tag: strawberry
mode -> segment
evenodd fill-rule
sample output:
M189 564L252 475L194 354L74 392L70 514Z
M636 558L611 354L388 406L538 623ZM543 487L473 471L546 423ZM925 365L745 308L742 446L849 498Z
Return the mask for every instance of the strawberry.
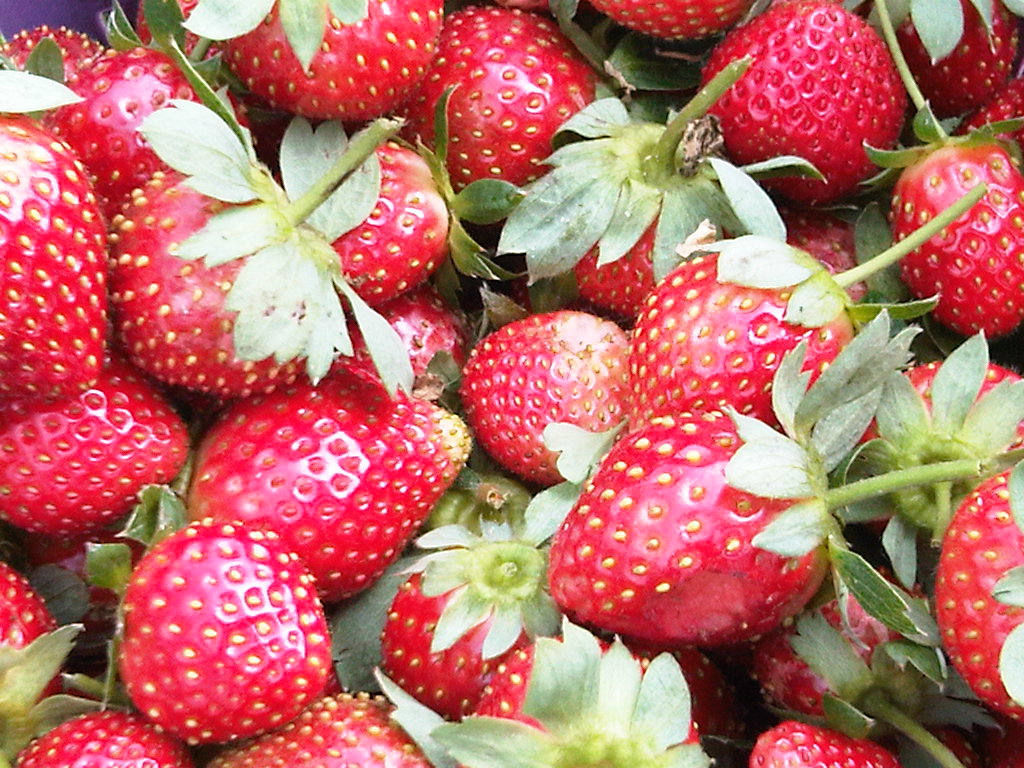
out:
M1024 278L1024 265L1017 256L1024 242L1024 235L1014 223L1024 217L1024 177L1006 150L999 144L983 138L967 137L927 150L901 172L894 186L890 210L894 240L898 241L981 182L988 186L984 198L949 226L903 258L900 264L900 275L914 298L939 297L932 314L937 323L966 336L982 331L989 339L1010 333L1024 318L1024 305L1019 292Z
M43 40L50 40L55 43L63 58L63 69L65 81L80 67L87 66L94 59L104 53L104 45L86 33L64 27L53 29L46 25L30 29L22 30L11 36L0 47L0 53L9 58L18 67L24 69L37 45Z
M431 177L431 169L415 152L390 141L377 150L381 168L380 196L368 217L360 224L333 241L332 246L340 256L342 273L367 304L376 305L393 298L422 283L440 267L447 254L448 210Z
M354 694L340 693L316 701L291 722L279 730L223 751L207 764L207 768L275 768L286 764L295 768L338 765L365 765L376 763L389 768L428 768L431 764L409 737L390 717L393 706L381 697L372 697L364 693Z
M394 560L461 469L469 450L466 429L459 418L431 403L399 393L391 398L378 380L348 370L324 379L319 386L298 385L264 396L246 398L227 408L198 444L188 498L189 513L194 520L209 516L221 521L242 520L251 525L274 529L312 572L323 599L334 602L367 588Z
M123 362L111 360L90 390L57 401L0 399L0 452L6 460L0 466L0 517L25 530L53 535L80 535L90 533L129 513L144 485L169 483L185 463L188 446L186 425L152 384Z
M447 165L453 187L458 190L479 179L502 179L518 186L538 177L545 171L543 162L551 150L551 139L561 124L593 99L597 76L549 17L516 9L470 5L455 12L446 19L438 43L437 52L420 87L402 110L407 120L403 135L437 149L434 120L435 105L447 99L448 134Z
M750 55L754 60L745 74L709 111L719 118L728 156L742 165L789 154L807 158L821 173L825 180L790 178L771 181L765 184L794 200L805 203L830 203L849 197L875 169L863 147L892 148L901 132L907 100L891 57L880 36L861 18L839 4L822 0L805 0L777 3L745 25L733 29L713 49L701 74L706 82L730 62Z
M286 724L320 696L327 683L331 662L326 620L312 580L300 561L274 533L207 521L192 524L169 535L148 550L133 571L123 596L123 637L118 658L119 673L135 706L162 730L192 744L228 741L255 735Z
M1024 116L1024 77L1015 77L994 90L990 97L975 110L966 116L957 129L957 133L965 134L989 124ZM1004 134L1003 138L1013 137L1019 143L1024 134L1020 128L1008 135Z
M362 19L344 21L328 11L321 27L311 20L314 46L302 45L301 61L281 19L281 2L275 3L269 14L250 31L223 42L224 60L246 88L273 107L316 119L366 120L392 112L414 92L435 52L435 44L442 24L443 8L440 0L398 0L394 2L370 2ZM203 31L191 23L192 31Z
M716 410L726 406L763 420L773 420L770 398L771 380L784 355L803 341L808 345L803 370L819 373L854 336L852 321L843 311L811 327L790 319L787 309L793 288L758 288L734 284L722 279L725 254L709 253L684 262L662 280L648 298L634 326L630 343L629 362L631 426L639 426L660 415L670 416L685 411ZM736 239L736 254L751 253L754 258L767 258L767 242ZM792 251L815 274L824 273L824 268L807 253Z
M241 397L293 382L300 376L301 366L296 362L277 363L273 358L259 361L240 360L236 355L233 342L234 316L224 308L225 298L242 266L238 260L214 267L180 259L171 253L172 247L198 230L223 206L182 183L182 177L174 173L167 175L158 172L131 200L114 222L111 243L111 298L115 327L132 363L160 381L226 398Z
M29 583L25 577L4 561L0 561L0 646L15 648L23 648L37 638L57 628L56 622L41 597Z
M61 397L87 388L98 376L104 357L107 309L105 227L91 186L73 150L26 117L4 116L0 122L0 261L0 367L0 397Z
M137 47L122 51L111 50L76 70L68 82L69 87L82 97L83 101L56 109L46 115L45 124L75 149L93 180L108 220L112 219L133 190L148 180L154 172L166 167L137 129L148 115L175 99L199 100L192 86L167 54L152 49Z
M786 227L788 243L809 253L824 265L831 274L841 273L856 266L857 260L854 224L822 209L804 209L789 207L780 211ZM846 288L851 301L857 301L863 298L867 292L867 284L857 283Z
M963 17L961 33L954 48L945 55L936 57L923 43L920 35L909 16L897 30L897 40L913 76L935 115L945 117L961 115L978 107L1000 88L1010 77L1017 52L1018 42L1017 18L1000 0L989 0L990 12L984 20L974 2L959 0Z
M65 721L34 741L18 755L18 768L64 768L86 764L99 768L192 768L194 764L184 744L161 732L139 715L117 710L106 710L85 714Z
M631 321L639 314L645 300L656 284L652 254L656 235L656 227L649 226L630 250L620 258L607 264L600 264L598 249L592 249L574 266L573 270L581 297L598 307Z
M706 38L726 30L739 22L752 4L749 0L729 0L723 3L712 3L706 2L694 3L672 0L652 6L637 0L591 0L591 5L617 23L650 36L663 39L688 39Z
M734 425L719 412L660 418L620 439L607 453L553 539L550 554L549 581L552 596L561 609L574 619L661 648L683 645L714 646L736 643L769 630L801 609L820 584L826 566L822 550L814 548L801 557L786 557L757 548L751 540L788 505L784 500L758 497L729 486L725 479L725 466L741 444Z
M901 768L901 764L895 755L876 743L863 738L854 738L833 730L816 725L787 720L759 734L749 759L749 768Z
M615 323L575 309L548 313L534 314L506 325L485 337L472 349L462 373L461 394L467 420L481 446L503 466L531 482L551 486L563 479L556 465L559 453L545 446L544 429L554 423L567 423L592 433L609 431L625 418L627 336Z
M1001 596L996 590L1011 585L1003 579L1024 564L1024 536L1014 519L1009 484L1010 472L1003 472L981 483L957 508L942 540L940 557L935 577L935 616L941 631L942 643L954 667L982 702L994 711L1018 720L1024 719L1024 706L1009 694L1003 680L1007 671L999 657L1008 639L1024 621L1024 610L1010 592Z

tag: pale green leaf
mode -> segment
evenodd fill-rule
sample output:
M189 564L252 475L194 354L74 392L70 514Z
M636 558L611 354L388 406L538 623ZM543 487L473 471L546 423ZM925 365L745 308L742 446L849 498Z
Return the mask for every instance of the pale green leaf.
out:
M1024 566L1017 566L1004 573L992 588L992 594L993 598L1003 604L1018 607L1024 607Z
M428 549L465 548L472 546L480 541L479 537L462 525L450 524L431 529L416 539L416 545L421 548Z
M329 0L328 5L331 14L336 18L344 25L353 25L367 18L368 12L368 0Z
M553 536L577 501L581 491L580 485L566 481L545 489L533 497L524 513L526 522L524 539L536 544L540 544Z
M189 260L204 260L206 265L212 268L236 259L252 255L269 246L279 245L284 236L285 225L271 205L260 203L248 205L228 207L211 217L203 227L183 241L172 253L179 258Z
M786 227L772 200L761 186L749 175L730 163L719 158L711 157L707 159L714 170L729 202L747 234L761 236L783 242L786 238Z
M643 234L657 219L661 206L661 191L633 179L627 179L622 189L609 225L598 241L598 266L603 266L619 259L632 250Z
M428 597L436 597L465 586L471 577L470 570L472 559L466 557L466 550L438 552L423 557L416 563L416 568L422 571L421 586L421 592Z
M807 347L806 341L801 341L797 346L785 354L773 378L771 393L773 413L786 434L794 439L797 437L795 416L800 402L806 393L811 373L803 370Z
M382 315L373 309L343 280L338 280L337 285L348 302L356 323L363 337L377 372L388 391L392 393L398 390L412 392L414 376L407 349L395 330Z
M842 315L846 308L848 297L826 270L821 270L794 288L787 304L784 320L794 325L810 328L820 328L832 322Z
M833 728L840 730L844 733L855 738L867 738L875 724L874 720L859 710L852 704L827 692L823 697L823 707L826 719Z
M790 644L798 656L818 675L824 679L830 692L848 700L854 700L874 683L871 670L857 652L850 641L818 612L809 612L801 615L797 620L797 632L790 639Z
M814 493L814 486L810 478L811 460L806 451L799 444L780 435L780 440L745 443L730 459L726 467L725 477L728 484L733 487L761 497L780 499L793 499L806 498Z
M917 553L917 528L911 523L899 515L893 515L887 522L881 538L881 543L896 576L900 583L909 588L913 587L917 581L918 560Z
M412 739L428 759L432 768L461 768L460 761L452 756L440 740L436 738L439 728L444 727L445 722L443 718L407 693L378 669L373 671L378 684L384 694L396 707L389 715Z
M928 410L917 391L907 377L900 372L892 371L886 381L882 399L876 414L876 423L879 435L888 441L899 444L905 440L912 440L930 429Z
M0 70L0 112L13 113L27 113L47 110L62 106L81 102L83 98L61 83L39 75L13 70Z
M685 741L692 727L691 698L689 687L678 662L669 653L661 653L653 659L644 672L632 719L632 731L639 737L650 740L655 750L660 751Z
M605 98L593 101L582 109L575 113L558 128L558 133L574 133L585 138L597 138L612 137L618 135L623 127L630 124L631 120L626 107L619 98Z
M554 768L555 748L552 737L540 730L521 722L502 718L470 716L457 723L449 723L440 726L432 732L433 738L445 747L460 765L466 768Z
M524 633L524 616L519 604L499 604L494 607L490 625L485 636L481 649L481 656L485 659L493 659L508 651Z
M1024 461L1020 461L1014 466L1008 478L1009 508L1017 526L1020 531L1024 532Z
M550 450L559 453L556 465L563 478L572 483L582 483L589 475L592 469L603 457L611 447L625 423L623 422L609 430L603 432L595 433L569 423L555 422L545 426L542 435L545 446Z
M631 721L641 686L641 681L644 675L639 662L620 640L616 640L601 656L598 690L597 717L603 723L627 724Z
M876 653L884 653L890 658L902 669L909 665L919 671L938 685L944 685L948 678L948 666L941 649L927 646L905 640L893 640L885 643L878 647Z
M198 4L185 21L185 27L197 35L215 40L225 40L240 36L256 28L259 24L270 12L277 0L199 0Z
M563 635L561 640L541 638L536 641L534 663L523 709L524 713L538 720L549 730L556 731L593 718L597 713L600 670L601 649L596 638L585 630L566 621L563 625Z
M922 44L933 62L943 59L951 53L962 38L964 29L964 16L960 0L911 0L911 18Z
M963 426L957 437L976 447L982 455L993 455L1005 449L1016 439L1018 425L1024 418L1024 382L1004 380L980 397L971 408L963 422Z
M450 648L471 629L486 619L493 609L493 605L488 601L481 599L475 590L466 589L450 596L438 620L432 639L430 649L433 654Z
M24 647L16 648L8 644L0 644L0 713L26 713L61 669L73 647L75 639L82 630L82 624L69 624L37 637Z
M1011 699L1020 705L1024 705L1024 625L1018 625L1009 634L1004 642L999 654L999 668L1003 684Z
M707 221L719 231L735 231L739 226L718 183L708 178L697 177L675 186L670 186L665 192L662 199L662 209L657 221L654 244L651 255L655 280L660 280L680 263L681 259L677 249Z
M327 27L328 17L327 0L278 0L278 6L280 21L290 46L304 71L309 71L311 60L319 50Z
M823 502L817 499L811 499L807 501L795 504L782 512L753 538L752 543L757 547L767 550L784 557L801 557L821 545L837 526Z
M818 419L811 432L811 444L818 455L825 473L834 470L859 443L873 420L882 396L882 387L878 386L855 400L838 405Z
M804 252L776 239L755 235L745 235L733 239L720 241L707 249L719 251L718 264L718 282L765 289L782 288L797 285L823 269Z
M977 334L966 340L949 355L936 372L931 388L932 412L932 422L938 432L945 434L955 434L963 424L967 414L976 400L986 375L989 362L988 348L983 335Z

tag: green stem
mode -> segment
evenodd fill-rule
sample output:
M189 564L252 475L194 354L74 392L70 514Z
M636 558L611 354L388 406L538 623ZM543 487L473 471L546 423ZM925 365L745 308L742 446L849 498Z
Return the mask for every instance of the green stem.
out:
M198 63L202 61L210 47L212 40L204 37L200 37L188 55L190 61Z
M747 71L753 60L748 56L731 62L712 78L682 109L667 125L645 165L645 170L656 176L665 174L667 169L674 169L676 151L689 123L705 115L708 109Z
M953 511L952 506L953 484L949 481L936 485L935 492L935 508L936 512L932 530L933 541L940 542L952 517Z
M351 138L347 148L330 169L319 179L300 197L286 206L283 212L286 221L292 226L296 226L306 220L319 206L323 204L344 180L355 171L375 152L377 148L399 131L403 123L401 119L379 118Z
M859 265L834 276L835 281L842 287L846 288L864 280L896 263L906 255L922 245L974 206L987 193L987 186L979 183L955 202L906 237L867 261Z
M905 489L945 482L981 477L985 471L982 462L975 459L962 459L918 466L889 472L849 483L829 490L824 495L824 501L830 509L846 506L861 501Z
M863 710L868 714L888 724L925 750L943 768L965 768L953 752L935 736L907 714L893 704L878 690L866 695L861 703Z

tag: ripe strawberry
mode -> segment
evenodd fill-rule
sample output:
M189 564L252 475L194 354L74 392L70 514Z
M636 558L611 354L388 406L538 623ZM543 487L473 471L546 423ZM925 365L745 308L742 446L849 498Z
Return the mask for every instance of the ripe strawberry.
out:
M732 421L718 412L662 418L630 433L613 446L592 475L553 540L550 553L549 578L551 593L559 607L575 620L661 648L683 645L716 646L736 643L767 631L800 610L821 583L826 561L819 548L799 557L784 557L755 546L751 540L792 501L762 498L733 488L725 482L725 466L741 444Z
M667 39L690 39L705 38L724 31L739 22L753 3L748 0L730 0L720 3L703 2L695 3L678 0L670 0L654 6L635 0L590 0L593 7L619 24L653 37Z
M286 724L323 693L332 666L326 620L312 580L300 561L274 533L209 522L193 524L167 536L147 551L134 570L125 591L123 638L118 658L119 672L131 699L142 714L165 731L191 744L227 741L252 736Z
M588 313L572 310L561 310L533 315L507 324L483 339L472 349L463 371L461 394L467 420L481 446L504 467L533 482L550 486L563 480L556 466L559 453L546 447L542 433L550 423L569 423L593 433L609 431L625 418L627 336L617 324Z
M134 188L143 184L158 170L166 168L137 129L147 116L173 99L199 100L184 75L167 55L157 50L139 47L122 51L109 50L75 72L68 82L69 87L82 97L83 101L55 109L46 115L45 124L75 149L93 180L108 220L112 219Z
M371 697L364 693L356 694L340 693L316 701L291 722L281 729L223 751L207 764L207 768L274 768L285 765L293 768L370 765L375 763L388 768L428 768L431 764L412 741L390 717L393 707L381 697Z
M0 120L0 265L0 370L0 397L58 397L82 390L98 377L104 355L107 304L104 224L82 166L68 147L27 117L8 116Z
M454 12L446 19L438 43L437 53L427 70L426 78L404 109L408 121L403 134L435 148L434 106L444 99L446 90L454 87L447 104L448 130L447 165L453 187L457 190L480 178L499 179L522 185L544 173L543 161L551 152L551 138L561 123L594 99L596 75L550 18L513 8L469 6Z
M978 107L1002 86L1010 77L1017 52L1018 40L1017 19L1005 4L997 0L990 0L990 21L984 21L973 3L962 0L963 32L952 52L936 61L929 53L909 17L897 30L897 39L914 79L937 117L950 117L960 115Z
M147 45L152 42L152 34L146 21L145 14L145 2L140 2L137 7L135 29L140 40ZM202 38L191 31L185 30L184 35L185 44L183 48L185 53L190 55ZM186 21L199 3L199 0L176 0L182 16ZM219 51L219 46L215 44L207 46L204 58L211 57Z
M957 508L942 540L941 553L935 579L935 616L940 629L943 645L954 667L982 702L993 710L1018 720L1024 719L1024 706L1009 695L1003 683L1000 667L1000 652L1009 634L1024 621L1024 608L1003 602L993 596L993 589L1007 572L1024 564L1024 535L1016 524L1010 507L1008 485L1009 472L1004 472L981 483Z
M56 622L41 598L25 577L4 561L0 561L0 645L15 648L23 648L37 638L57 628Z
M647 297L656 285L652 256L657 228L651 225L630 250L620 258L610 263L599 266L597 249L593 249L576 264L573 270L581 297L599 308L631 321L639 314Z
M754 61L742 78L709 110L720 119L727 152L735 162L746 164L788 154L801 156L816 166L826 180L791 178L770 181L765 184L790 198L805 203L828 203L849 197L875 169L863 145L886 149L893 147L903 126L907 98L890 55L880 36L859 16L828 0L777 3L745 25L732 29L713 50L702 73L705 83L730 62L750 55Z
M812 724L786 720L759 735L750 756L749 768L901 768L901 764L894 754L868 739L853 738L837 731Z
M181 183L181 175L157 173L131 200L113 223L111 242L111 297L116 332L132 363L160 381L225 398L242 397L293 382L300 376L301 364L295 361L279 364L271 358L259 361L240 360L236 355L233 338L234 314L224 308L225 298L242 266L238 260L211 268L200 261L184 261L171 253L172 248L200 229L223 205Z
M65 721L37 739L19 753L16 765L20 768L63 768L88 765L97 768L193 768L194 763L183 744L158 730L138 715L117 710L106 710L85 714Z
M65 81L71 77L78 68L86 66L94 59L104 53L104 47L102 43L83 32L62 27L52 29L46 25L30 29L22 30L11 36L0 46L0 52L20 68L24 68L30 56L41 40L48 39L56 43L63 57Z
M248 89L271 106L311 118L363 121L389 113L405 101L423 78L426 68L435 53L435 45L442 24L443 6L439 0L398 0L394 2L369 2L366 17L356 23L346 24L329 14L320 45L304 70L286 37L280 14L281 3L276 3L268 15L255 29L223 43L225 62Z
M853 324L844 311L815 328L785 319L792 288L754 288L723 282L718 277L721 255L713 253L686 261L662 280L648 298L632 332L629 357L631 427L637 427L660 415L670 416L687 411L716 410L727 406L762 420L773 421L770 392L772 378L784 355L804 340L808 346L803 369L814 374L821 371L854 336Z
M802 209L790 207L780 211L786 227L788 243L809 253L824 265L832 275L856 267L857 261L854 224L821 209ZM867 292L867 284L857 283L846 289L851 301L859 301Z
M962 335L984 332L989 339L1010 333L1024 318L1024 305L1019 288L1024 280L1024 263L1017 257L1024 243L1024 232L1014 223L1024 218L1024 177L1006 150L995 142L968 138L959 143L950 142L924 155L903 170L894 186L890 212L894 240L900 240L981 182L989 187L983 199L936 236L903 258L900 264L901 277L915 298L939 297L932 314L937 322Z
M333 241L332 246L339 255L343 275L367 303L376 305L395 297L422 283L439 268L448 252L448 210L432 179L431 170L423 159L413 151L390 141L376 150L381 166L380 196L373 210L364 222Z
M973 112L966 116L957 129L957 133L966 134L988 124L1020 117L1024 114L1024 77L1016 77L1006 82L991 93L989 98ZM1019 129L1009 135L1005 135L1001 138L1013 137L1019 143L1024 136L1024 130Z
M0 466L0 517L22 529L54 535L77 535L91 533L128 513L145 485L169 483L184 464L188 447L187 427L153 385L121 361L110 360L91 389L60 400L0 400L0 452L5 460Z
M312 572L323 599L334 602L368 587L398 555L463 466L469 449L465 427L458 418L434 404L398 393L391 398L378 380L353 372L341 372L324 379L318 386L298 385L265 396L253 397L234 403L207 432L197 448L188 500L189 513L194 520L209 516L221 521L242 520L247 524L275 530Z

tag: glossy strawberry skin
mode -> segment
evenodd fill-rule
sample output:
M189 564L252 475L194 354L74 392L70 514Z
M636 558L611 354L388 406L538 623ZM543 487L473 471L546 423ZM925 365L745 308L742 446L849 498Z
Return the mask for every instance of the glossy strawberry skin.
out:
M129 366L112 359L89 390L57 401L0 399L0 488L0 517L24 530L52 535L76 535L90 533L128 513L145 485L169 483L184 464L188 449L187 426L154 386Z
M78 69L67 85L83 98L82 102L61 107L47 114L46 123L77 152L93 179L107 218L112 219L134 188L143 184L157 171L167 167L137 129L146 117L173 99L198 100L191 85L169 57L160 51L141 47L122 51L110 50Z
M105 228L93 190L74 152L28 117L5 117L0 122L0 329L0 397L60 397L87 388L98 375L104 359L107 305Z
M69 79L79 67L85 66L104 52L103 44L85 33L65 27L53 28L44 25L30 29L22 30L11 36L0 47L0 52L11 59L19 68L23 68L37 45L44 39L52 40L58 47L63 57L65 82Z
M430 768L431 764L405 733L390 718L392 707L384 698L358 694L339 693L318 700L282 729L223 751L207 764L207 768L275 768L286 765L292 768L316 768L320 766L361 766L378 765L390 768Z
M1024 219L1024 178L1005 149L995 142L941 147L903 170L894 187L890 211L894 240L901 240L983 181L989 188L982 200L933 238L903 258L900 264L900 275L915 298L940 297L931 315L942 325L965 336L982 331L989 339L1011 333L1024 318L1024 299L1019 288L1024 281L1024 264L1018 256L1024 244L1024 233L1018 223Z
M395 143L389 143L376 150L381 167L380 196L372 213L364 222L335 240L331 245L339 255L343 275L367 303L375 305L394 298L426 281L440 266L447 255L448 209L432 179L429 167L418 154Z
M17 765L21 768L131 768L193 768L194 764L184 744L161 732L136 714L112 709L85 714L62 723L34 741L18 755Z
M656 285L652 255L657 226L652 225L643 234L634 246L625 254L614 262L598 266L598 254L595 248L575 265L573 270L581 297L599 308L631 321L640 313L647 297Z
M801 609L821 582L825 567L824 554L816 549L799 558L786 558L755 547L751 539L792 502L755 497L725 484L725 465L741 443L730 420L719 412L665 418L620 438L599 465L553 539L550 552L549 581L552 596L563 611L578 622L661 648L689 645L708 647L733 644L768 631Z
M1004 84L1011 75L1018 47L1017 19L1002 2L991 2L991 32L972 2L960 0L965 22L963 36L949 55L933 62L909 19L896 31L899 45L914 78L935 114L942 118L960 115L977 108Z
M891 752L867 739L856 739L820 726L787 720L764 732L759 736L751 753L749 763L750 768L901 768L900 762Z
M690 2L686 0L670 0L656 4L651 4L638 0L592 0L590 4L619 24L653 37L665 39L693 39L704 38L723 31L739 22L752 3L747 0L728 0L724 2Z
M467 420L481 446L504 467L533 482L550 486L563 480L556 465L559 454L547 448L542 437L547 424L568 422L592 433L607 431L625 419L627 336L615 323L575 309L530 315L506 325L481 340L471 351L462 376L461 394Z
M629 358L631 427L638 427L660 415L670 416L681 412L716 410L727 406L768 422L773 421L770 396L771 381L784 355L803 341L808 342L804 369L817 375L854 336L853 323L843 314L820 328L807 328L784 321L788 294L785 290L751 288L717 282L717 255L693 258L676 268L651 293L632 330Z
M455 86L448 103L449 144L446 164L456 191L477 179L496 178L522 185L544 173L543 160L552 152L551 137L564 121L594 99L596 75L550 18L516 9L470 5L448 16L441 33L436 54L419 89L403 110L408 121L402 133L408 138L435 147L434 110L446 89Z
M254 735L284 725L324 692L331 668L330 643L324 614L311 577L296 556L274 534L230 524L195 523L164 538L149 550L133 571L124 595L124 630L117 666L130 698L143 715L167 732L191 744L224 742Z
M1017 720L1024 720L1024 707L1009 696L1002 682L999 670L999 653L1008 634L1024 621L1024 609L999 602L992 595L993 586L1009 570L1024 564L1024 535L1017 526L1010 511L1007 484L1008 473L1004 472L981 483L958 507L943 537L940 557L935 579L935 613L944 646L954 667L984 704L997 712Z
M353 25L342 25L334 16L329 20L320 49L312 59L308 73L304 72L286 40L277 5L257 28L223 44L226 63L252 93L274 107L315 119L367 120L389 113L405 101L420 81L436 49L436 41L443 21L443 4L438 0L372 0L368 5L368 17Z
M15 648L23 648L40 636L56 629L57 624L42 598L30 584L24 576L4 561L0 560L0 644Z
M993 92L990 97L974 111L965 117L963 121L957 128L957 133L964 134L991 123L1017 118L1024 114L1024 77L1015 77L1004 84ZM1024 129L1019 128L1010 134L1004 134L1001 138L1013 138L1019 143L1024 136Z
M322 596L329 602L348 597L369 586L401 551L460 470L469 450L462 421L428 402L398 394L392 400L378 381L351 372L325 378L318 386L298 385L268 395L239 401L224 412L199 443L187 502L193 520L209 516L222 521L238 519L277 531L313 573Z
M857 266L855 234L855 225L824 210L787 208L780 211L786 226L788 243L809 253L825 266L831 274L837 274ZM845 290L852 301L858 301L864 297L868 289L866 283L856 283Z
M161 382L228 399L268 391L299 379L302 368L301 362L276 363L272 358L259 361L240 360L234 353L234 313L224 309L225 298L242 264L242 259L211 268L200 261L185 261L172 254L171 248L202 228L213 214L223 206L182 183L182 176L159 172L136 194L113 224L110 283L115 332L132 363Z
M894 146L904 122L906 95L882 38L860 17L827 0L801 0L776 4L750 22L734 29L714 48L702 74L705 83L729 63L748 55L755 59L743 77L724 94L709 111L720 119L727 152L734 162L745 164L788 154L800 156L814 164L827 180L788 178L769 181L766 185L799 202L824 204L845 198L858 191L858 184L876 171L862 145L885 149Z

